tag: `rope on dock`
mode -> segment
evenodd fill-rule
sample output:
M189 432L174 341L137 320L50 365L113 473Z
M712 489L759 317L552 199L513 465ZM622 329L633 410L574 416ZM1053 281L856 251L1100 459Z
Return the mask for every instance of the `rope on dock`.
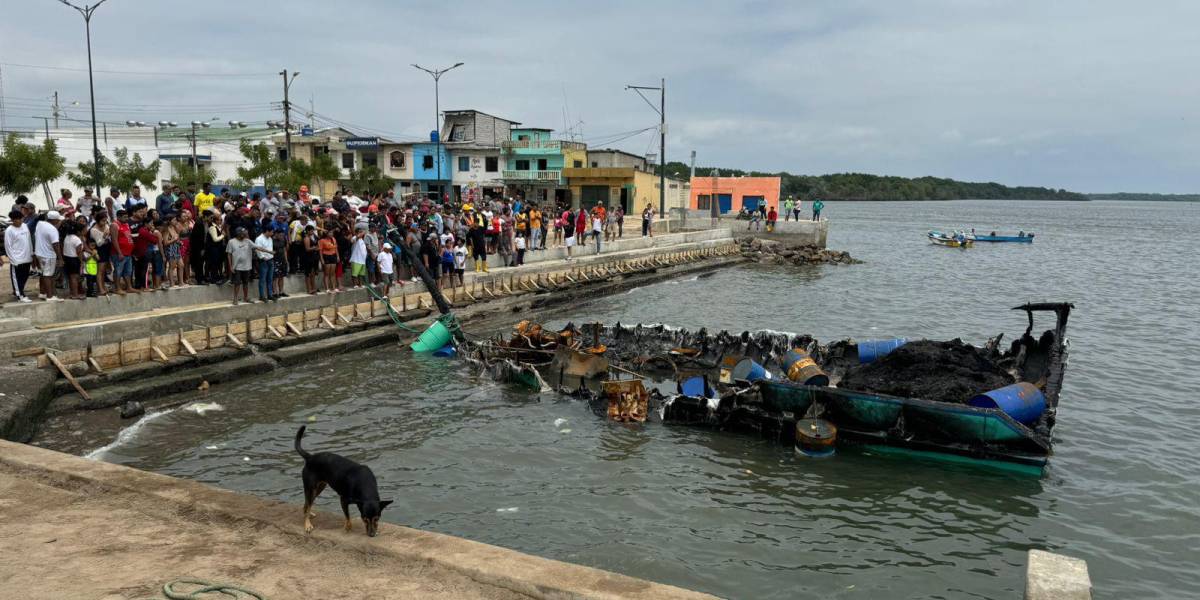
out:
M228 597L237 600L246 600L250 599L267 600L265 595L248 589L225 583L216 583L204 580L191 578L181 578L163 584L162 593L167 600L211 600L222 597ZM200 586L193 590L187 591L176 590L176 586Z

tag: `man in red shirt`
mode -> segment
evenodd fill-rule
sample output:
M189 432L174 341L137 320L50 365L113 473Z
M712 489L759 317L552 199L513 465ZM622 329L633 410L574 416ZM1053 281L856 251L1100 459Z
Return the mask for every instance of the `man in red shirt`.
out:
M773 232L775 228L776 223L778 214L776 209L773 205L767 215L767 232Z
M121 209L116 211L117 219L117 238L112 250L113 274L118 294L124 296L132 287L133 268L131 255L134 249L134 244L127 211Z

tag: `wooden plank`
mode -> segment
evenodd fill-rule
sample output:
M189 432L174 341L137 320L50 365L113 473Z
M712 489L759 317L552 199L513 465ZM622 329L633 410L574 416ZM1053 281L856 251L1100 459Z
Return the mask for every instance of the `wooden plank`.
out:
M241 341L231 333L227 332L224 338L236 347L240 349L244 347L244 343Z
M45 353L47 350L43 347L34 347L11 351L11 357L15 358L40 355Z
M281 339L285 336L273 325L268 323L267 330L271 335L277 339Z
M49 360L77 391L84 400L91 401L91 397L54 353L46 353Z
M168 358L166 354L160 349L156 345L151 345L151 350L154 355L156 359L162 362L167 362Z
M181 337L179 341L182 349L185 352L190 356L194 357L197 356L196 350L188 340L187 335Z
M296 336L301 336L302 334L301 332L293 322L289 321L286 324L286 329Z
M152 347L156 347L166 356L173 356L179 353L178 333L158 335L152 337L151 342Z
M105 373L105 371L96 359L92 357L87 358L87 363L92 370L97 374L101 374Z
M322 323L330 329L335 331L337 328L327 315L322 314L320 318Z

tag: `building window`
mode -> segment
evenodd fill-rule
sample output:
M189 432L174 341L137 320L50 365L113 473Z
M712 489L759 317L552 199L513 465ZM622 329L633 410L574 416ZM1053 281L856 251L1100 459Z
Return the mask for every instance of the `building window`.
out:
M456 124L452 126L448 141L466 141L466 132L467 130L465 126L460 124Z
M342 169L354 169L354 153L350 152L344 152L341 157L342 161Z
M707 194L700 194L697 198L697 205L698 209L703 210L707 210L711 209L711 196Z
M462 172L466 172L470 170L470 157L458 157L458 171Z
M406 154L402 151L394 151L390 153L389 165L393 169L404 169L406 165Z
M530 161L526 159L519 159L515 161L515 166L516 170L526 171L530 170Z
M529 141L531 136L522 134L517 136L517 140L520 141Z
M281 147L277 149L278 160L283 161L288 160L287 152L286 148Z
M364 167L378 167L378 153L370 152L362 154L362 162Z
M537 170L542 171L547 170L547 159L537 159Z
M498 157L485 157L485 172L498 172Z
M574 160L573 163L573 167L576 168L581 168L583 163L583 161L579 160Z
M422 168L427 170L428 169L432 169L434 166L434 157L431 155L424 155L422 158Z
M591 161L591 168L598 168L598 161Z

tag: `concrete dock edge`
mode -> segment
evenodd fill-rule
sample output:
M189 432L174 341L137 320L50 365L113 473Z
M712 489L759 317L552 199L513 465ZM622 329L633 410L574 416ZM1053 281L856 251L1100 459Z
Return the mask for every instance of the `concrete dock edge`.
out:
M425 562L459 573L481 584L501 588L532 598L557 600L566 598L695 599L714 598L709 595L592 568L547 559L460 538L383 523L378 537L366 538L359 528L354 536L328 524L341 523L341 516L328 513L317 516L323 527L308 535L303 533L300 505L261 499L189 481L0 440L0 477L30 478L55 487L86 487L89 494L137 495L148 498L167 511L188 515L188 520L216 527L231 523L243 529L269 529L294 538L297 544L315 541L324 548L332 546L386 558ZM280 576L298 576L303 574L287 572L287 565L279 565Z

